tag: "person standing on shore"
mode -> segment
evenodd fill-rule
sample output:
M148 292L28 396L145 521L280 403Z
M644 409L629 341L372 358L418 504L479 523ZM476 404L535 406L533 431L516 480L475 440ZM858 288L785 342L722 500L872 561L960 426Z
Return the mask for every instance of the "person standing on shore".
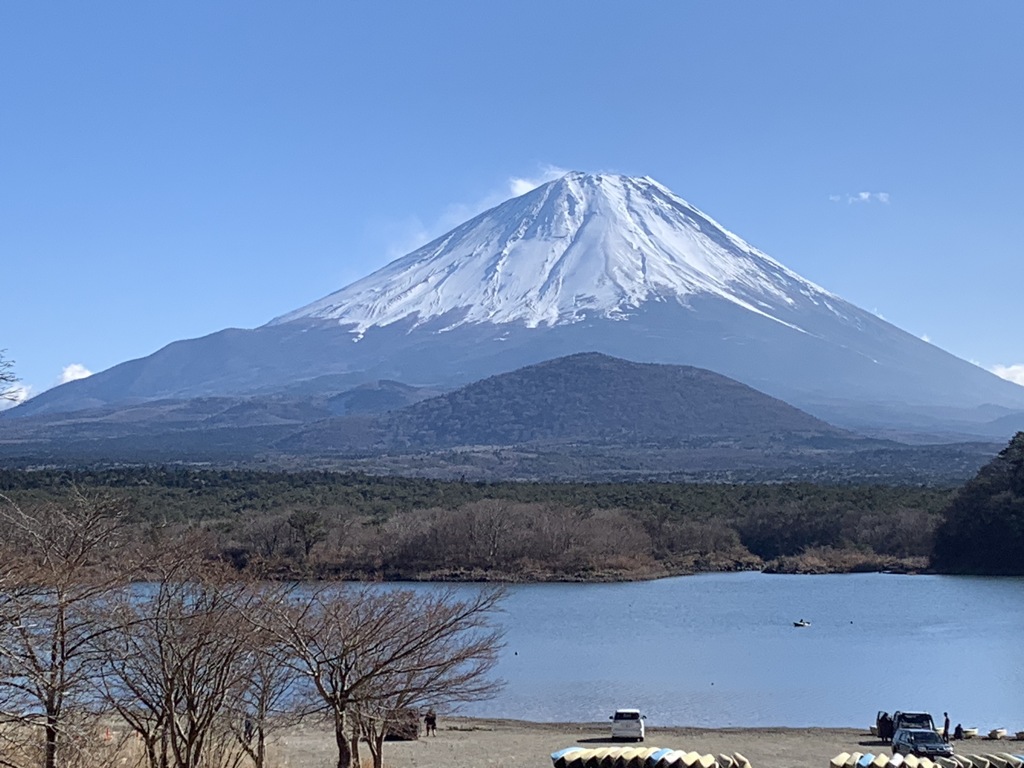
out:
M949 741L950 720L948 712L944 712L944 722L942 736L944 741L948 743Z
M433 709L429 709L424 718L426 735L428 736L432 735L436 736L436 715Z

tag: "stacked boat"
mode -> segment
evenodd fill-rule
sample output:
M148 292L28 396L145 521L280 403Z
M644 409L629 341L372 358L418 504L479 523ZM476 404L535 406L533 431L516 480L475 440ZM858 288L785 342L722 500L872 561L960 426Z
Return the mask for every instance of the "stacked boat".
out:
M551 754L554 768L751 768L750 762L740 753L714 755L688 751L650 747L644 748L615 747L593 748L570 747Z
M1024 755L1015 755L1007 753L994 753L963 755L958 754L951 757L940 757L933 759L901 754L891 755L854 752L850 753L843 752L831 759L828 768L1024 768Z

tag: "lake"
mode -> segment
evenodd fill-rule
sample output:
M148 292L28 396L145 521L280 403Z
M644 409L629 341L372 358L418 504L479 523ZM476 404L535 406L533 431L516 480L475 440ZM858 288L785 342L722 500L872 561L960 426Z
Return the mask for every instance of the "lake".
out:
M616 707L641 707L650 725L864 727L873 724L877 710L929 710L940 724L943 710L949 712L953 724L1024 731L1024 579L873 574L804 576L733 573L699 575L627 584L537 584L511 587L500 621L508 633L497 674L508 682L498 698L462 708L465 715L548 721L604 721ZM794 628L794 620L810 620L810 627Z

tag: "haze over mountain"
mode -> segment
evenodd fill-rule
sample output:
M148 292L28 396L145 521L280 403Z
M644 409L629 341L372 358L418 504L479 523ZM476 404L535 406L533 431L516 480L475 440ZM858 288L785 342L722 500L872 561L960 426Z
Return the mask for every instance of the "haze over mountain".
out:
M986 423L1024 411L1024 389L917 338L804 279L732 233L652 179L603 174L572 173L483 213L432 242L347 287L254 330L229 329L198 339L176 342L149 356L43 393L11 412L16 416L131 403L153 399L269 393L300 384L313 392L319 382L335 391L385 378L416 385L452 387L529 364L582 351L596 351L636 361L692 365L722 373L834 423L846 426L985 434Z
M864 437L832 426L785 403L716 373L686 366L635 363L595 353L582 353L499 374L441 395L384 381L328 396L297 393L165 400L6 420L0 429L0 459L22 465L195 462L266 468L310 467L481 480L804 480L834 482L948 483L966 479L997 451L992 444L913 446Z

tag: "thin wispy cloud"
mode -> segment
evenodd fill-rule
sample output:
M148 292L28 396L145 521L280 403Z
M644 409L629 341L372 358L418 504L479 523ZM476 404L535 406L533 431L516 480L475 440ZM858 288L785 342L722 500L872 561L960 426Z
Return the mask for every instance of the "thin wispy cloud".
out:
M1024 386L1024 364L1018 364L1006 365L996 364L990 368L991 372L1002 378L1022 386Z
M415 215L401 221L390 221L385 224L390 236L385 255L388 262L392 261L413 251L431 241L433 237L424 222Z
M529 192L543 184L553 181L567 174L568 170L556 166L548 165L543 167L539 173L532 177L513 177L508 180L508 188L510 193L514 196L520 196Z
M438 234L445 232L470 218L498 205L511 197L521 196L544 184L564 176L568 171L557 166L545 165L533 176L510 176L503 185L485 195L475 202L465 203L453 203L447 206L444 213L437 222Z
M475 216L498 205L511 197L521 196L544 184L564 176L568 171L555 165L544 165L534 174L527 176L511 176L498 187L475 201L450 203L433 222L425 222L416 215L392 225L392 231L401 233L388 245L387 254L389 261L407 254Z
M62 384L92 376L92 371L80 363L73 363L64 367L58 382Z
M891 197L888 192L876 192L863 191L855 193L832 194L828 195L828 201L837 203L845 201L847 204L864 203L879 203L885 205L890 203Z

